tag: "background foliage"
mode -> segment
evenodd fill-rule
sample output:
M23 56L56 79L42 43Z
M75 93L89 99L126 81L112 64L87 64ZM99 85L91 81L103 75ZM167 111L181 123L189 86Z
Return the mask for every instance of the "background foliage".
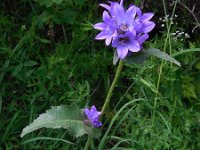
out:
M99 0L12 0L1 0L0 5L0 97L0 149L82 149L87 139L87 135L77 140L72 138L67 130L52 130L44 129L36 131L20 139L20 134L23 128L52 106L77 104L81 108L94 104L101 108L113 77L116 68L112 64L113 49L105 47L103 42L94 41L94 37L97 32L93 30L91 25L99 21L103 9L98 7ZM199 1L188 1L184 0L177 4L175 13L178 15L172 26L170 33L170 37L167 41L166 52L180 61L182 66L178 67L167 62L162 62L158 59L152 57L142 65L127 65L124 69L122 75L112 99L111 106L111 111L107 113L108 120L104 120L105 124L102 136L94 141L93 149L103 148L112 149L200 149L199 139L200 135L200 80L199 76L200 72L200 65L199 52L191 52L196 48L200 47L199 32L198 22L194 18L200 18L199 9L200 4ZM164 49L167 35L169 35L166 26L162 27L162 20L165 16L163 3L155 3L149 0L143 1L138 0L134 2L144 8L144 11L154 11L155 15L154 20L157 24L156 28L151 35L151 39L146 43L145 47L151 47ZM175 40L171 34L178 31L189 33L190 39L182 38ZM174 5L171 1L167 1L166 4L167 13L171 15ZM188 49L188 53L179 54L180 51ZM133 3L127 0L127 4ZM188 9L193 10L192 14ZM192 32L193 27L197 28Z

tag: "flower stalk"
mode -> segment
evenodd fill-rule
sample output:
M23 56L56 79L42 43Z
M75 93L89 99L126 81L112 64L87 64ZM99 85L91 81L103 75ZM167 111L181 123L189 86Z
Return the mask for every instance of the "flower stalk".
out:
M116 86L121 72L123 67L124 62L123 62L121 59L117 68L116 73L110 88L106 97L106 99L102 108L101 112L102 116L104 114L106 110L109 105L109 103L111 99L114 89ZM92 142L92 137L88 136L88 138L84 148L84 150L88 150L90 148L91 140ZM102 118L101 116L100 121Z
M121 60L120 59L119 65L118 65L116 73L113 81L106 97L106 99L102 108L101 113L102 114L104 114L106 109L109 105L110 100L113 93L114 89L115 88L121 72L123 67L124 62Z

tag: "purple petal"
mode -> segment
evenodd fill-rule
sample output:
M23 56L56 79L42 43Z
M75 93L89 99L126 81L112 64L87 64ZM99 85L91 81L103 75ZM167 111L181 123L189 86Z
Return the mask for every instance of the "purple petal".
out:
M117 48L117 52L120 59L123 59L127 56L128 52L128 47L124 46L118 46Z
M128 45L128 49L133 52L138 52L141 48L140 49L140 44L135 40L134 40Z
M151 21L147 21L149 22L145 22L143 26L144 26L142 29L144 33L147 33L151 31L151 29L152 31L155 26L155 23Z
M92 122L93 126L96 127L101 127L102 125L102 123L98 121L96 121Z
M112 35L112 37L117 37L118 35L118 34L117 30L115 30Z
M112 37L108 37L110 38L107 38L105 42L107 46L111 43Z
M91 113L93 113L97 112L97 110L95 106L93 104L91 107Z
M132 6L128 8L126 12L126 15L130 17L132 18L130 19L134 19L136 15L136 7L134 6Z
M134 29L133 31L129 32L129 31L125 33L124 37L128 37L130 39L134 39L136 35L136 33Z
M85 110L84 108L84 113L88 116L90 114L90 110L86 108Z
M107 25L105 23L101 22L99 23L98 23L94 25L93 26L94 29L101 30L101 31L106 29Z
M121 0L120 3L120 4L123 8L123 4L124 0Z
M142 27L143 27L142 23L140 23L139 19L136 19L134 23L133 24L135 30L139 32L141 32Z
M110 6L106 4L99 4L99 5L108 10L110 10Z
M117 47L118 45L118 41L119 43L118 38L115 38L112 43L113 48L114 47Z
M103 21L106 22L110 22L111 20L110 16L107 11L104 11L103 14Z
M116 2L113 6L113 13L115 14L111 14L114 16L119 18L123 18L124 16L124 8L117 3Z
M142 16L142 12L140 8L138 7L136 7L136 11L138 16L141 17Z
M103 31L99 33L95 38L97 40L101 40L109 38L111 36L105 31Z
M145 34L141 36L136 40L140 43L138 44L143 44L149 37L149 35L147 34Z
M148 21L155 15L152 13L145 13L141 16L140 20L141 18L141 21Z

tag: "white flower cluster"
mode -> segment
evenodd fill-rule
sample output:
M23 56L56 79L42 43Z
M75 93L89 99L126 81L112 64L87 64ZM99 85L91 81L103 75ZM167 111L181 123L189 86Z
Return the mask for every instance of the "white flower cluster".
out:
M165 17L159 18L159 19L161 23L161 27L164 28L167 23L168 25L171 24L171 25L176 24L176 25L178 24L176 20L176 19L178 16L176 13L173 17L169 15L163 16ZM173 40L178 41L176 40L184 41L182 40L186 39L190 38L189 34L179 30L176 31L172 33L171 33Z
M160 18L158 19L162 22L161 27L165 27L165 23L168 22L172 24L174 24L174 21L173 20L179 16L175 14L173 19L172 15L170 18L170 15L167 15L162 18Z
M173 38L173 40L178 41L176 40L180 39L180 41L184 41L182 40L190 38L189 34L182 31L177 30L176 32L172 33L171 34Z

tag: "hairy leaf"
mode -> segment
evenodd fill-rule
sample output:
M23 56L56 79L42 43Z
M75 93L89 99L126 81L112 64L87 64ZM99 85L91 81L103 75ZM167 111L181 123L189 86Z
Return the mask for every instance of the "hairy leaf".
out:
M125 59L124 61L130 64L135 63L141 64L150 56L154 56L160 58L160 59L168 61L177 65L180 66L180 63L172 57L167 54L168 53L163 52L158 49L152 48L151 48L147 50L143 50L137 53L133 54Z
M83 117L81 111L75 106L70 106L72 107L62 105L62 106L53 107L49 110L42 114L37 118L28 126L24 128L21 134L21 137L31 132L44 127L47 128L51 128L56 129L61 128L68 129L69 132L72 136L77 137L81 136L85 134L89 134L90 136L97 137L100 135L94 128L87 125L83 123Z

